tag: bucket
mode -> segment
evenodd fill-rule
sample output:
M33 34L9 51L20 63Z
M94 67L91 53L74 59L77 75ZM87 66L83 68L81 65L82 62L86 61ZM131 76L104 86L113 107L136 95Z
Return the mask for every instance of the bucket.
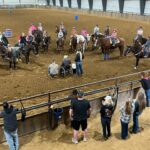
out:
M62 118L63 108L58 108L54 109L54 115L57 121L58 120Z

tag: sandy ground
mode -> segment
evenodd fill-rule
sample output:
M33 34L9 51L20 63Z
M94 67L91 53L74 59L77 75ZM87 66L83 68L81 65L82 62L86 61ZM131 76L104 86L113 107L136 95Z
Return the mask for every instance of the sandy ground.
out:
M71 29L75 25L79 33L84 26L88 29L89 33L93 33L93 27L98 23L100 27L101 32L103 32L105 26L110 25L111 29L115 27L118 29L118 36L125 38L126 44L131 44L136 32L137 26L142 25L144 29L144 34L146 38L149 34L150 36L149 23L145 22L140 22L118 19L113 19L109 17L101 17L99 16L78 14L79 16L79 20L78 22L74 20L74 16L77 14L76 12L72 13L62 11L47 9L18 9L13 11L11 15L10 15L7 10L0 10L0 31L4 31L7 27L13 30L13 38L9 39L11 44L16 43L19 35L23 32L27 33L28 28L32 22L36 25L40 22L42 22L44 27L52 37L52 43L49 49L48 54L44 54L40 53L39 57L35 57L34 55L31 55L31 64L27 65L23 63L18 63L18 69L10 71L8 68L8 64L3 62L0 59L0 102L9 99L13 99L27 96L48 91L53 91L54 90L72 86L85 83L99 80L111 77L137 72L133 69L133 65L135 60L133 56L125 58L119 58L119 54L118 50L111 54L111 59L108 61L103 61L103 58L99 51L91 51L91 46L89 46L89 50L85 53L85 58L83 63L84 67L84 76L81 78L76 78L76 76L70 77L63 79L60 78L54 79L49 78L47 74L47 68L52 59L56 59L56 63L61 64L62 59L64 54L68 54L68 50L69 46L68 42L69 40ZM68 35L67 40L64 51L59 55L56 51L55 53L56 45L55 25L60 24L61 21L64 21L65 26L68 31ZM138 71L149 69L149 60L145 59L140 62L140 67ZM74 54L69 54L69 56L74 63Z
M112 136L108 141L104 141L102 138L102 131L101 127L99 114L96 116L91 118L90 117L88 129L89 127L88 141L83 143L82 138L82 134L80 134L80 140L79 144L75 145L71 142L72 134L72 130L67 128L63 125L61 125L54 131L48 131L46 130L35 133L25 137L20 138L21 146L20 150L43 150L41 149L48 150L78 150L82 149L85 150L97 150L101 149L110 150L149 150L150 144L150 118L149 120L150 109L146 109L140 117L140 126L144 127L144 131L138 134L129 134L129 138L125 141L121 140L120 135L120 130L119 113L117 109L112 119ZM0 146L0 150L7 150L7 146L3 144ZM132 126L132 122L131 120L130 127Z

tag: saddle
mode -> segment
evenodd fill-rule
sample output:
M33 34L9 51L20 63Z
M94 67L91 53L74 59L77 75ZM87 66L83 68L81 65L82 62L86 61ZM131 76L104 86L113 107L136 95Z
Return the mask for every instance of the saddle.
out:
M109 40L110 40L110 44L113 44L113 41L115 45L116 44L120 43L120 41L117 37L116 39L110 37Z

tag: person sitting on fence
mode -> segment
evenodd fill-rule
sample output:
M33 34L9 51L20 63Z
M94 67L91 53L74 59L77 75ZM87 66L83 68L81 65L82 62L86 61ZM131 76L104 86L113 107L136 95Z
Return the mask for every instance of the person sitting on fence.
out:
M69 56L65 55L64 56L61 66L62 67L66 70L70 70L71 66L71 62L68 57Z
M27 44L27 42L26 38L25 33L22 33L20 37L19 36L18 44L21 48Z
M141 41L143 37L143 33L144 33L142 26L140 26L137 30L137 34L135 38L135 42L137 40Z
M110 36L110 27L107 25L104 31L104 34L106 38Z
M103 130L103 136L104 140L107 140L111 135L111 120L114 108L114 104L112 100L112 97L110 96L106 96L104 99L104 101L102 101L102 104L100 112L101 116L101 122Z
M55 63L55 61L54 59L50 65L49 64L48 71L48 75L50 75L52 77L56 77L58 75L59 69L58 64Z
M148 57L150 52L150 36L149 36L146 43L143 45L144 51L144 57Z
M44 31L42 24L43 23L39 23L37 29L42 32Z
M111 35L112 45L113 46L115 46L117 38L117 30L115 29L114 28Z

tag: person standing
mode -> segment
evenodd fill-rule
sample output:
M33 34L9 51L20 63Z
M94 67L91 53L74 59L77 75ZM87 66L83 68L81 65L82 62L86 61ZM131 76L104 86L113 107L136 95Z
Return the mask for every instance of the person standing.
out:
M138 95L136 100L135 101L134 105L133 120L133 124L132 133L137 134L135 133L141 132L142 128L139 127L139 117L142 113L146 106L146 102L144 96L144 95L141 91Z
M114 108L114 104L112 100L112 97L110 96L106 96L104 100L103 102L102 100L102 105L100 110L101 118L101 122L103 130L103 136L104 140L107 140L111 135L111 120Z
M132 106L132 102L130 101L126 101L125 106L123 106L120 110L120 114L121 128L121 138L125 140L127 138L128 134L128 125L130 121L132 114L133 114L134 106Z
M90 115L91 111L91 107L89 101L85 99L84 98L84 92L82 91L78 91L78 93L77 100L73 101L71 105L70 112L69 111L70 118L72 122L72 126L74 130L73 132L73 136L72 141L75 145L76 144L78 143L78 137L80 126L82 127L83 135L83 141L87 142L87 120Z
M150 107L150 80L147 73L143 72L141 74L141 80L140 81L143 88L145 92L146 98L146 106L149 107Z
M76 72L78 76L82 75L83 73L83 66L82 62L83 58L81 51L78 49L76 53L75 59L76 65Z
M18 150L19 148L19 143L17 129L17 118L16 113L17 115L17 109L10 105L6 102L4 102L3 105L4 110L0 112L0 117L2 117L4 121L4 134L7 142L9 146L9 150Z

